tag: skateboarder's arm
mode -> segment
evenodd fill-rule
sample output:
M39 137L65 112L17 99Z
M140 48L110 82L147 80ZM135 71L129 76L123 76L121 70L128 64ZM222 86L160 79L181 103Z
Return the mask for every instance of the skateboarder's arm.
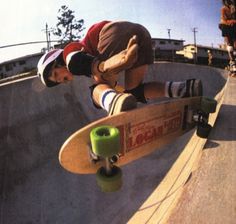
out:
M98 76L99 77L103 75L104 74L113 74L129 68L133 66L137 59L137 48L138 50L137 40L136 36L133 36L129 41L129 42L126 49L108 59L104 61L101 61L97 58L91 55L84 52L83 48L80 48L80 50L76 49L72 49L72 51L66 55L65 54L65 59L67 67L70 72L75 75L80 75L91 76L91 73L94 77ZM66 50L63 51L66 52Z
M129 41L126 49L108 59L104 61L95 60L92 71L94 76L98 76L104 74L116 74L133 66L136 61L137 61L138 51L137 37L134 35Z

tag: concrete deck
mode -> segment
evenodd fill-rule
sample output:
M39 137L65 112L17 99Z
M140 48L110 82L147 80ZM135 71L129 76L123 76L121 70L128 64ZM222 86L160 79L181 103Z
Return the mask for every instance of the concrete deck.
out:
M168 223L179 224L177 223L186 224L190 223L195 224L207 223L210 224L217 224L221 223L228 224L234 224L236 219L236 139L236 78L230 78L224 101L214 128L211 133L203 151L202 157L200 161L198 169L193 173L191 178L185 188L182 196L179 201L168 222Z
M167 146L160 150L138 161L131 163L123 168L124 184L120 192L109 194L102 193L96 186L95 175L76 175L69 173L61 168L58 161L58 154L60 147L70 134L90 122L105 115L105 113L94 109L90 101L88 87L91 83L87 78L78 78L68 85L61 85L52 89L43 88L38 79L34 78L0 87L0 137L1 141L0 150L0 224L8 224L31 223L35 224L42 223L72 224L77 223L126 223L156 188L171 167L190 137L191 132L177 140L174 145ZM197 77L202 79L205 91L205 95L213 97L222 89L226 82L227 76L226 71L208 67L174 63L160 63L150 67L147 80L182 80L188 78ZM223 134L217 136L227 142L229 138ZM235 108L235 104L227 108Z

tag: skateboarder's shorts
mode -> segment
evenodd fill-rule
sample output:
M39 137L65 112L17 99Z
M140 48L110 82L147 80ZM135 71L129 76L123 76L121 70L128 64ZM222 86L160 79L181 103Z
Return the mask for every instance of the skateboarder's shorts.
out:
M236 38L236 24L235 24L232 26L227 25L223 24L219 24L219 28L220 28L222 32L222 36L225 37L229 37L231 39L235 40Z
M133 35L137 35L138 43L138 57L137 61L132 68L138 67L142 65L149 64L153 64L153 54L151 36L146 28L139 24L123 21L120 22L112 22L105 25L100 32L98 46L98 50L101 55L102 59L106 59L118 53L123 50L125 50L130 39Z

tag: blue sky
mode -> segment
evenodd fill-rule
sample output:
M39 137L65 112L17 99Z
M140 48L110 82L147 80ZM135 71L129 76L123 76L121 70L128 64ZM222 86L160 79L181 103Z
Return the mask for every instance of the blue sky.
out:
M85 32L92 24L102 20L126 20L142 24L148 29L153 38L168 38L168 33L167 29L171 29L170 33L172 39L181 39L185 40L185 44L193 43L193 35L192 28L197 27L197 43L203 45L217 47L223 40L218 26L220 15L221 0L141 0L83 0L19 0L6 0L1 4L0 13L0 25L1 29L0 40L0 46L18 43L45 40L45 33L41 30L45 29L45 25L47 22L49 27L55 27L57 20L57 12L61 5L66 5L75 12L76 19L84 19L86 28ZM36 45L27 45L19 47L4 48L0 50L0 62L28 54L38 52L46 45L38 44Z

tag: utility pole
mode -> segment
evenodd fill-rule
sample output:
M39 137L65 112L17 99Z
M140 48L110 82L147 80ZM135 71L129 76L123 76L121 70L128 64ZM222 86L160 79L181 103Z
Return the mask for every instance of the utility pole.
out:
M47 50L48 52L51 48L51 41L50 34L53 29L48 30L50 29L48 29L48 25L46 22L46 28L43 30L41 31L45 31L46 37L47 46Z
M194 64L198 63L197 62L197 50L196 37L197 29L195 26L192 30L192 31L194 34L194 49L195 47L194 54Z
M169 40L170 38L171 40L171 36L170 33L171 29L167 29L168 33Z
M171 29L168 28L168 30L167 28L169 40L171 39L171 34L170 33ZM174 61L174 53L173 46L171 50L172 57L172 61ZM171 43L171 41L168 42Z
M48 26L46 22L46 27L45 31L46 35L47 47L48 52L50 48L49 38L49 34L48 36L49 33L48 30Z

